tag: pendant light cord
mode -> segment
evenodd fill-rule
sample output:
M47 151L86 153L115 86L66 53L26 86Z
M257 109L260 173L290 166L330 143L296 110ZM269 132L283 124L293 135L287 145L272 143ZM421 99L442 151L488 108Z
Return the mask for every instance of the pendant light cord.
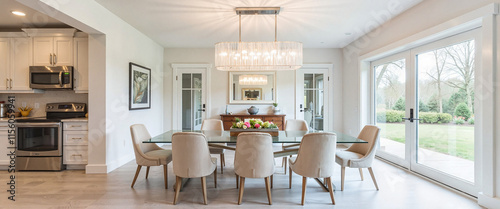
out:
M239 13L239 42L241 42L241 10Z

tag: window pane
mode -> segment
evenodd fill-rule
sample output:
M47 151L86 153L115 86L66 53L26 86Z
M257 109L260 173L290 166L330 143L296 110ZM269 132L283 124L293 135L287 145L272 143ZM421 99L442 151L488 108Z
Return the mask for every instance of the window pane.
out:
M418 151L417 162L424 165L474 183L474 68L474 39L446 47L423 53L417 55L418 69L418 92L419 116L420 120L418 128Z
M402 119L405 115L405 96L406 84L405 59L394 61L375 66L375 76L374 80L375 84L375 88L376 124L381 128L380 135L380 149L388 153L396 156L405 160L405 124Z

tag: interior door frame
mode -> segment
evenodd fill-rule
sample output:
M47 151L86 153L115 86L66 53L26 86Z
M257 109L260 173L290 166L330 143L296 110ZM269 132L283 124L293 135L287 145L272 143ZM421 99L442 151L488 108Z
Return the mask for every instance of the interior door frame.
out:
M295 75L295 103L294 107L295 111L295 119L303 119L303 114L301 114L299 105L304 102L298 99L299 93L304 91L303 85L299 85L304 82L298 80L301 78L298 74L311 73L323 73L326 75L325 79L324 96L328 98L324 100L324 114L323 127L324 131L333 131L334 124L333 120L334 116L333 108L334 102L334 94L333 87L334 89L333 80L333 64L304 64L300 69L296 70Z
M179 113L178 109L182 106L178 103L182 101L178 99L181 95L179 93L179 84L181 77L182 73L191 70L199 70L203 71L205 75L202 79L203 79L202 84L203 85L202 89L205 89L205 110L202 117L203 119L210 118L210 114L211 100L210 93L211 91L210 84L207 82L211 80L210 72L212 68L212 64L171 64L172 70L173 68L172 79L172 130L178 130L182 129L182 117Z

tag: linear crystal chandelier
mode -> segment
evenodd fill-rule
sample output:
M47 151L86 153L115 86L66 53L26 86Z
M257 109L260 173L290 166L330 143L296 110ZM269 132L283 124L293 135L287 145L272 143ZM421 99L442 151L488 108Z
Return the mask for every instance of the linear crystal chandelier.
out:
M281 7L246 7L244 8L240 7L236 8L236 12L239 17L239 42L220 42L215 44L215 66L218 70L227 71L264 71L287 70L294 70L298 69L302 66L303 60L302 43L291 41L277 41L277 16L279 13ZM241 42L241 15L264 15L267 14L275 14L275 42Z
M268 82L267 75L240 75L239 78L239 84L242 85L267 85Z

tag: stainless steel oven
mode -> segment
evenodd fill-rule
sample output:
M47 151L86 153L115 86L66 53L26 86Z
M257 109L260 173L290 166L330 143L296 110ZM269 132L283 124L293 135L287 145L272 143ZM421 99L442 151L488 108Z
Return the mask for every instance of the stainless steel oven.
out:
M69 90L73 89L73 66L29 66L29 72L30 88L37 89Z
M62 136L63 138L62 129L62 122L19 122L16 124L17 142L17 166L18 170L62 170Z
M47 117L23 118L16 119L17 148L16 151L17 155L16 166L17 170L60 170L64 169L63 163L63 124L60 119L71 118L76 118L85 117L87 110L85 103L48 103L45 108Z

